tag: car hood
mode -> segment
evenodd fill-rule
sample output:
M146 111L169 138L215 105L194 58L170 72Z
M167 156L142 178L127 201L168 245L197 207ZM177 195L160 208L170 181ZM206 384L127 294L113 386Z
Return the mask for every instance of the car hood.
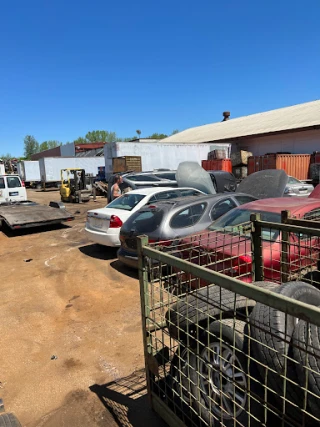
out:
M176 174L176 179L179 187L191 187L199 190L207 194L216 194L216 192L210 177L209 173L204 170L197 162L192 162L186 161L179 164Z
M236 189L236 193L245 193L257 198L257 199L274 198L283 197L285 189L287 185L289 177L284 170L279 170L272 169L268 170L264 170L256 172L243 179Z
M318 198L316 199L320 198L320 184L318 184L311 193L308 197L311 198Z
M87 216L90 217L105 219L109 220L113 214L120 218L123 222L128 219L133 212L119 209L111 208L101 208L99 209L91 210L87 212Z

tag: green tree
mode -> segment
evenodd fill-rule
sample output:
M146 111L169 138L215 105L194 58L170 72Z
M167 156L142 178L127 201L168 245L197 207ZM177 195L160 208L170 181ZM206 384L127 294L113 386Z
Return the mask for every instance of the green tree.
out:
M0 155L0 159L4 160L5 161L10 159L14 157L9 153L5 154Z
M172 131L171 135L175 135L176 134L180 132L178 131L180 130L176 129Z
M168 135L161 133L162 134L157 133L153 133L153 134L148 137L148 138L157 139L162 139L167 137Z
M62 145L62 143L56 140L47 140L49 141L45 141L39 145L41 146L39 147L40 151L44 151L45 150L54 148L58 146Z
M74 144L84 144L89 142L85 139L86 138L81 137L78 137L75 141L74 139Z
M136 132L138 136L138 138L140 138L141 132L142 131L138 129L137 131L136 129Z
M98 142L111 142L116 141L117 137L115 132L111 132L104 130L95 130L97 131L92 131L88 132L85 136L85 138L89 143Z
M24 139L24 155L26 158L27 159L31 159L32 154L39 152L39 144L34 137L35 136L30 135L26 135L26 136Z

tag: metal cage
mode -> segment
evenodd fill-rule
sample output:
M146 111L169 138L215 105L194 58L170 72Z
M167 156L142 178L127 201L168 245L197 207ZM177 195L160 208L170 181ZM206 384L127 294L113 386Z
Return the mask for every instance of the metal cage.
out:
M233 230L233 245L238 242L239 250L230 254L227 249L230 239L226 232L197 236L186 240L149 246L147 237L139 237L139 270L142 318L148 392L153 407L170 426L290 426L294 427L320 425L320 292L318 288L318 267L320 230L314 221L290 219L289 214L283 214L281 224L261 221L257 215L252 217L252 223L239 226L238 230ZM214 240L215 251L205 251L203 241Z

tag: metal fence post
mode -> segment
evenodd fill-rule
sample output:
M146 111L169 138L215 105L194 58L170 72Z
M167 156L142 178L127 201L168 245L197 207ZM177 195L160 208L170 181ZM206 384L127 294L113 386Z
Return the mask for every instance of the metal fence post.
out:
M280 267L281 273L281 283L286 283L289 279L289 252L290 248L289 241L289 232L285 230L282 230L281 245L281 263ZM281 214L281 223L286 224L287 221L290 217L290 212L288 211L282 211Z
M261 237L262 228L260 223L261 219L261 214L253 214L249 217L252 223L252 229L251 234L252 244L253 262L252 264L253 268L252 277L253 281L263 281L264 279L263 265L262 248L262 235Z
M148 273L147 262L145 257L143 253L143 247L148 245L148 236L138 236L137 240L139 276L140 292L141 313L142 319L142 328L143 338L144 354L146 374L147 387L148 393L149 398L151 399L151 384L150 377L151 373L148 364L149 356L152 352L152 347L150 344L150 334L147 329L147 325L150 314L149 288Z

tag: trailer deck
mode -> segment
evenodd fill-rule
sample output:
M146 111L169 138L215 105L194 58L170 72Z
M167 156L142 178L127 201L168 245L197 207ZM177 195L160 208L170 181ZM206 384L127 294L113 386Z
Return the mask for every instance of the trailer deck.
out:
M47 225L60 223L73 220L74 216L69 213L65 208L64 205L58 202L51 202L50 206L38 204L38 203L30 201L24 201L22 202L0 204L0 226L3 221L10 229L17 229Z

